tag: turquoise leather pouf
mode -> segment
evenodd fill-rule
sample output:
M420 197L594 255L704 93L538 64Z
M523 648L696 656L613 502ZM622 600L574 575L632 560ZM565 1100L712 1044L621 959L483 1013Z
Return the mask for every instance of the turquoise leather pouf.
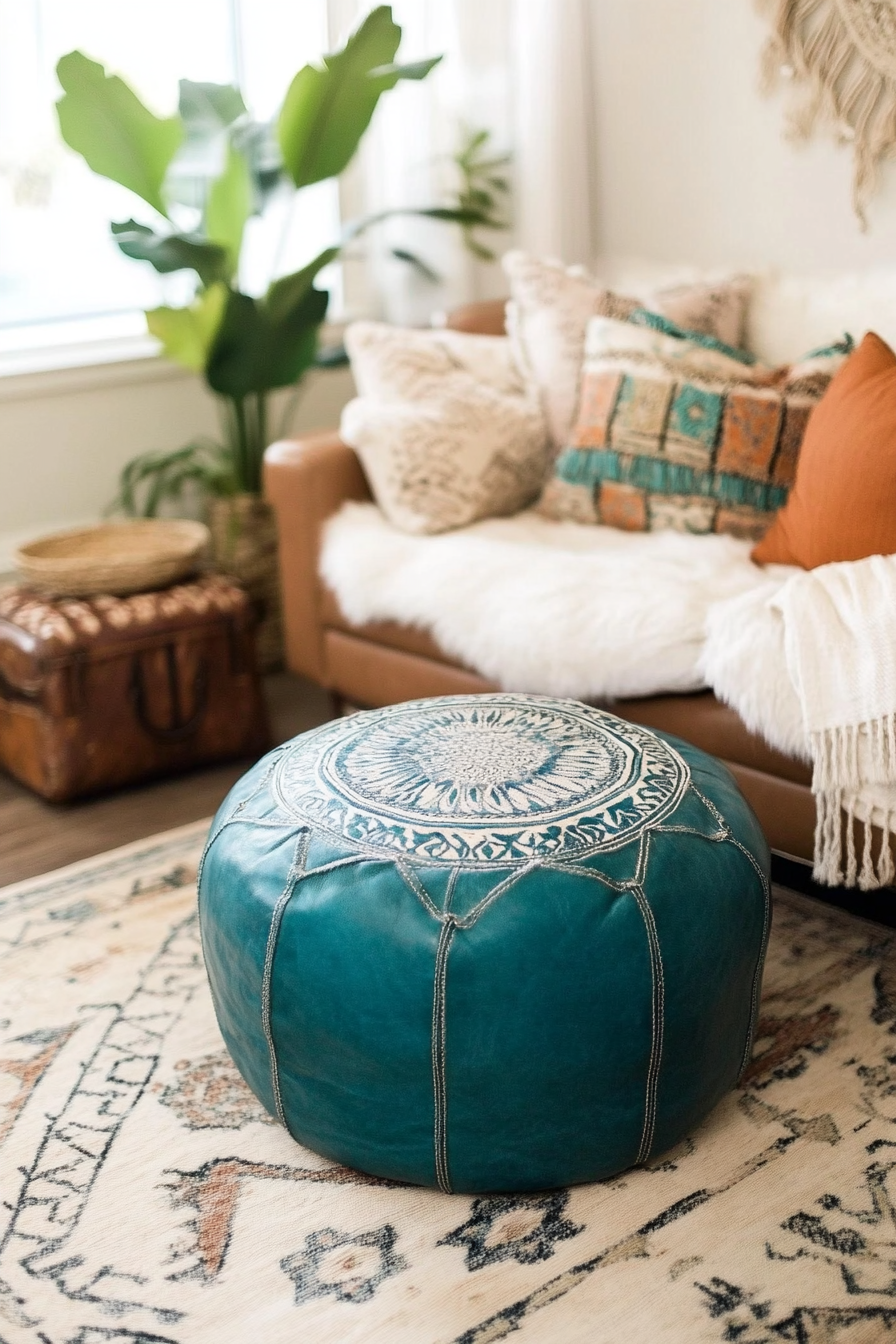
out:
M227 1046L250 1088L298 1141L327 1157L381 1176L463 1192L539 1189L604 1178L667 1150L696 1126L736 1082L749 1057L769 923L768 850L757 821L726 768L699 750L575 701L497 693L416 701L335 721L277 748L239 781L215 819L200 873L200 914L204 951L217 1015Z

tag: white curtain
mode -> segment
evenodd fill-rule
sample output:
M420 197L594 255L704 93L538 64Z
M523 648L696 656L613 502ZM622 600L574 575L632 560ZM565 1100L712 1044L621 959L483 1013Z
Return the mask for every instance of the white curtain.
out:
M514 102L515 219L517 244L536 255L556 258L568 263L590 263L597 252L593 186L596 169L594 123L593 70L589 0L514 0L512 55Z
M512 157L511 231L483 231L480 238L498 255L513 245L570 262L590 262L595 252L592 201L592 108L588 0L392 0L393 17L404 29L400 57L406 61L441 53L443 62L421 83L402 82L383 98L357 160L343 182L343 214L348 218L394 206L441 203L456 181L450 161L466 128L489 129L495 151L509 151ZM377 230L345 267L346 314L372 313L398 323L427 324L434 311L474 299L503 295L507 284L498 265L481 263L463 248L459 229L402 217ZM331 44L340 43L370 7L369 0L330 0ZM394 246L419 254L441 279L432 283L392 256Z

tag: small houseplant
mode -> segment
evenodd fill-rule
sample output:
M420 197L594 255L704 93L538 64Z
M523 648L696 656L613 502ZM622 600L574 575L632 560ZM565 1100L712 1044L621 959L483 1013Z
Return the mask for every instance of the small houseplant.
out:
M261 495L262 457L268 442L268 401L273 390L295 385L314 362L330 295L314 281L352 239L387 216L382 213L357 221L300 270L274 278L263 295L248 294L240 286L240 254L248 218L263 211L275 192L294 191L341 174L352 159L382 94L402 80L424 80L440 57L405 65L395 63L402 34L388 6L379 6L367 16L341 49L298 71L272 124L253 121L236 87L181 80L177 115L161 119L151 112L124 81L76 50L61 58L56 71L64 93L56 105L62 138L98 173L131 190L154 211L151 225L131 219L110 226L123 254L152 265L159 273L193 272L196 282L193 297L180 307L164 306L146 312L147 324L169 358L201 374L221 407L222 438L136 459L123 473L120 502L126 511L153 513L161 500L195 481L211 497L209 513L217 562L267 597L268 610L275 612L276 550L273 521ZM481 200L459 200L457 204L405 211L461 225L467 237L474 226L504 227ZM274 658L262 648L264 662Z

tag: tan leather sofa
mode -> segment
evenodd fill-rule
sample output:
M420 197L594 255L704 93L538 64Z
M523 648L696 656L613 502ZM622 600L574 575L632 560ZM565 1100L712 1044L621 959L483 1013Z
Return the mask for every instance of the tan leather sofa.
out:
M318 577L318 554L322 525L346 500L369 500L370 491L357 455L333 432L277 443L268 450L265 461L265 488L278 517L288 667L329 689L336 699L369 708L417 697L490 691L498 688L471 669L448 657L424 631L386 622L353 627ZM757 814L772 848L785 855L811 861L815 821L809 767L774 750L749 733L737 715L708 692L617 701L610 707L621 716L680 736L727 762ZM503 304L473 305L452 315L449 325L466 330L492 332L503 330Z

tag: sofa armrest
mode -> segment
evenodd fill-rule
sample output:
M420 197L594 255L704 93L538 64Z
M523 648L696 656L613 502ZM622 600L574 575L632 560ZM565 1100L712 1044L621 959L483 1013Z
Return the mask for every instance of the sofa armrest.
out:
M469 333L499 336L506 334L505 314L507 299L472 302L452 309L446 316L445 325L450 329Z
M346 500L367 500L372 497L358 457L333 431L275 443L267 449L264 461L264 489L277 517L287 666L325 686L328 680L324 655L321 610L321 586L317 571L322 527Z

